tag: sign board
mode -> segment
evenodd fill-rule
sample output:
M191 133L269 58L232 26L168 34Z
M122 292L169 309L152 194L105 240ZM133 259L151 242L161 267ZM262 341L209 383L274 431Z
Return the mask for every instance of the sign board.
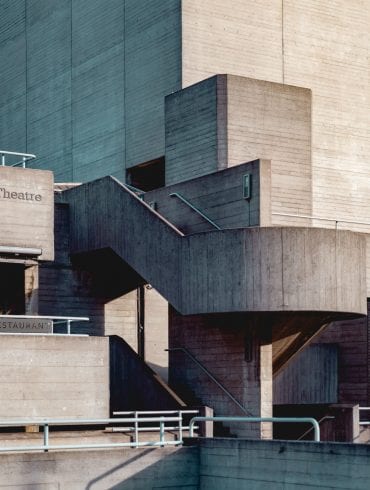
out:
M53 325L52 320L48 319L20 319L16 317L8 317L6 318L0 318L0 333L46 333L44 334L52 333Z
M43 260L54 260L54 185L52 172L48 171L0 166L0 220L1 226L0 245L4 250L23 249L36 249L42 252L37 258Z

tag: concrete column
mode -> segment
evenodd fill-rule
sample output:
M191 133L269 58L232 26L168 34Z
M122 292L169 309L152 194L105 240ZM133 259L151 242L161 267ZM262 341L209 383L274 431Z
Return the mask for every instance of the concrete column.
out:
M31 266L26 266L24 274L25 276L24 280L25 296L25 314L32 315L37 315L39 308L39 265L33 265Z
M259 417L272 417L272 352L271 333L269 333L256 322L255 322L250 332L247 332L245 338L245 364L243 367L243 403L254 416ZM272 439L272 423L257 423L245 427L242 434L246 437L251 437L261 439Z

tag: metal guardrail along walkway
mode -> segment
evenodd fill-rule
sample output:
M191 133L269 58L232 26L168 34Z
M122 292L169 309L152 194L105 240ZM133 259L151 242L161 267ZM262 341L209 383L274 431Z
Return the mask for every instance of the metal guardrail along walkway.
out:
M315 419L311 418L304 418L282 417L247 417L206 417L198 416L192 418L189 424L190 428L189 433L190 437L194 437L194 426L195 422L205 422L209 421L214 422L234 422L261 423L265 422L278 423L308 423L312 424L314 431L314 442L320 442L320 428L318 423Z
M312 418L291 418L273 417L269 418L247 417L212 417L196 416L191 419L188 426L183 425L183 414L197 414L197 410L181 411L143 412L116 412L126 414L137 414L133 417L101 419L50 419L38 420L33 419L0 421L0 427L7 428L12 427L39 426L43 427L43 443L38 445L25 445L6 447L0 447L0 453L11 452L43 451L58 450L71 450L127 448L177 446L183 445L183 430L189 430L190 437L194 437L195 422L227 422L258 423L265 422L300 423L304 422L312 424L316 442L320 442L320 430L318 422ZM66 427L75 426L105 426L115 424L133 424L133 426L121 428L121 431L134 432L134 440L130 442L87 444L50 444L50 427L62 426ZM150 441L139 441L139 432L146 432L156 431L160 434L158 440ZM178 431L178 440L166 440L165 431ZM157 416L147 417L146 414L179 414L176 416ZM139 426L143 424L157 424L156 427Z
M36 155L32 154L15 152L0 150L1 164L1 166L7 166L14 167L20 165L24 168L26 168L26 162L30 160L36 159ZM18 156L16 157L21 157L21 160L11 164L7 165L6 164L6 159L7 155L9 157Z

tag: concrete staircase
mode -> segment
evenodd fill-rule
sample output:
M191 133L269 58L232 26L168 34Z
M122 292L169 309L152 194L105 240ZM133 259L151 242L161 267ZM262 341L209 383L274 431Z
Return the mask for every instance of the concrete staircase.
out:
M61 200L70 206L71 254L87 267L93 267L100 253L105 255L109 249L128 266L127 282L122 285L122 290L132 289L142 282L150 283L181 315L246 312L257 325L272 325L273 369L275 375L325 324L333 321L354 318L366 313L364 270L362 262L364 245L360 236L350 232L315 228L240 228L200 233L186 236L113 177L107 177L64 191Z

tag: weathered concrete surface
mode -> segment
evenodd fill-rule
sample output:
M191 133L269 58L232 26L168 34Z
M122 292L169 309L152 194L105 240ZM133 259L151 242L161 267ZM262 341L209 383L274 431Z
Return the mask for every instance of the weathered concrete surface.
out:
M338 402L338 349L336 344L312 344L299 352L295 358L288 364L284 370L275 377L273 389L273 404L325 404Z
M176 489L197 490L199 477L198 468L198 449L194 448L187 448L129 449L71 452L28 453L0 455L1 472L0 479L0 486L7 489L15 489L26 488L32 490L79 490L84 489L91 490L122 489L133 490Z
M23 488L52 490L111 489L146 490L163 489L216 490L233 489L285 489L318 488L328 490L333 488L367 490L370 473L368 462L370 454L370 445L351 444L269 441L258 441L227 439L199 439L193 447L149 449L128 449L95 451L53 452L46 454L9 454L0 456L1 467L0 484L6 488Z
M370 468L368 463L370 454L370 446L366 445L352 444L297 442L234 440L230 439L205 439L199 440L200 456L200 486L201 490L248 489L255 490L309 488L330 490L334 488L363 490L367 490L370 476ZM227 464L224 462L227 455Z
M144 279L151 284L182 314L241 311L307 311L366 314L365 266L365 244L363 236L350 232L308 228L257 228L217 231L184 237L158 214L112 178L108 177L64 192L64 199L70 206L71 232L71 252L80 254L95 250L110 248Z
M312 182L313 204L312 213L316 216L367 221L370 213L370 198L368 194L370 142L368 127L370 104L370 94L368 84L370 70L368 60L370 49L370 4L361 0L350 1L337 0L333 3L322 0L309 0L302 2L291 0L271 0L266 7L265 1L235 0L232 5L222 0L187 0L182 3L182 86L186 87L216 74L225 73L303 87L311 89L313 94L312 117Z
M127 281L126 271L118 265L123 263L120 259L117 267L116 257L103 255L104 261L103 267L97 270L90 270L80 264L71 261L69 250L69 214L68 206L55 202L55 261L41 264L38 271L34 270L26 273L26 285L28 313L44 315L75 316L86 316L90 318L90 322L73 323L72 332L93 335L118 335L125 339L133 348L137 349L137 302L135 290L128 293L121 287L122 279ZM105 270L108 263L111 268L109 277L101 273L101 269ZM121 276L120 281L116 278Z
M271 218L271 162L267 160L255 160L235 167L213 172L207 175L176 184L146 192L143 197L148 204L155 203L155 208L159 213L187 235L207 231L212 231L216 228L176 197L170 197L170 193L178 193L199 209L222 229L239 228L254 226L269 226ZM250 174L250 199L245 199L243 192L243 178L245 174Z
M186 404L169 387L137 354L128 344L118 337L113 336L109 338L110 364L110 380L109 384L110 396L110 404L111 412L118 411L149 410L170 410L184 408Z
M244 314L224 315L199 315L183 316L170 307L169 334L170 349L184 348L216 378L251 416L260 417L272 417L272 351L271 328ZM177 350L170 350L170 384L183 399L190 405L198 404L212 406L216 416L245 416L246 414L185 352ZM272 437L271 424L252 424L246 425L224 422L223 426L228 428L234 436L257 439Z
M38 248L42 250L42 254L38 258L42 260L53 260L54 256L54 200L53 177L52 172L19 168L5 167L0 167L0 216L1 226L0 245L6 247L15 247Z
M107 338L67 336L63 337L47 335L9 335L3 334L1 338L0 377L0 419L48 418L105 418L109 416L109 351Z
M271 212L276 213L312 215L311 119L312 92L305 88L228 75L217 75L166 97L166 185L185 181L259 158L271 160ZM286 224L303 226L308 223L301 219L273 216L271 221L275 224Z
M144 289L145 314L144 321L144 359L147 364L166 381L168 380L168 353L166 350L168 347L168 303L154 288L146 287Z

